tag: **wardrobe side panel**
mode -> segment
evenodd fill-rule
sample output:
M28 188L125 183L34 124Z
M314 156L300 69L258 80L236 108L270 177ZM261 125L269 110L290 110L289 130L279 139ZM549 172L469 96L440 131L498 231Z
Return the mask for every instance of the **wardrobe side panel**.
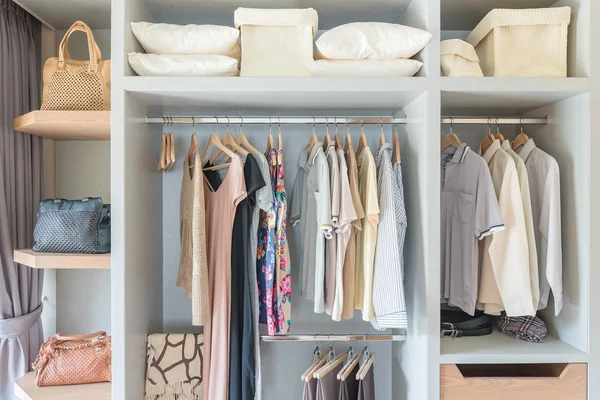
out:
M567 49L568 65L568 76L581 77L585 77L589 76L590 68L590 0L560 0L554 4L555 7L570 6L572 10L571 21L569 27L569 44Z
M430 11L434 8L429 4L430 0L412 0L403 13L399 16L398 21L401 24L429 31L433 36L429 44L413 58L424 62L425 66L420 70L416 76L422 77L427 76L437 76L432 74L433 69L430 67L430 63L435 63L436 43L439 43L439 38L436 33L439 29L434 28L440 24L432 20ZM438 62L435 67L439 70Z
M564 306L559 316L555 317L553 301L549 302L548 308L542 312L542 317L547 324L550 332L554 333L563 341L585 352L588 351L589 288L590 264L588 249L590 245L589 235L590 229L589 201L590 197L589 118L589 94L582 94L528 113L532 116L549 115L549 125L528 129L537 146L554 157L559 165L560 173L562 221L563 289Z
M137 75L129 65L127 54L130 52L137 52L146 53L135 37L130 28L130 22L156 22L153 16L149 11L145 4L144 0L121 0L124 4L124 21L118 21L123 24L123 36L119 39L123 41L124 46L123 59L124 76L135 76Z
M425 398L424 392L428 382L427 375L427 358L423 356L428 352L427 329L427 288L425 261L425 244L427 240L425 199L427 180L427 95L424 94L404 108L397 116L408 116L408 124L399 128L405 205L406 214L408 218L406 242L404 248L405 272L404 283L408 317L407 343L394 343L393 348L394 355L393 366L393 399L421 400Z
M124 223L125 256L124 263L125 274L124 313L125 335L125 399L140 399L143 394L145 378L146 344L146 335L150 333L162 332L163 328L161 311L163 302L162 277L162 194L162 174L157 169L157 160L160 153L160 126L144 124L144 116L147 109L131 95L125 95L124 184Z

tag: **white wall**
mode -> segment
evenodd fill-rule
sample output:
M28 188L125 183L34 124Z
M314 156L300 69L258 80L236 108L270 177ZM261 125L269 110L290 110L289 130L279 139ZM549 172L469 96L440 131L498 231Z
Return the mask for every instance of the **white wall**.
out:
M83 270L65 270L53 271L56 275L56 331L68 333L87 333L100 330L110 331L110 271ZM79 199L85 197L101 197L105 203L110 203L110 142L58 141L55 145L55 196L69 199ZM86 36L79 31L70 36L69 51L73 59L89 59ZM104 58L110 58L110 29L94 30L94 36ZM58 51L58 46L66 31L56 31L55 55Z

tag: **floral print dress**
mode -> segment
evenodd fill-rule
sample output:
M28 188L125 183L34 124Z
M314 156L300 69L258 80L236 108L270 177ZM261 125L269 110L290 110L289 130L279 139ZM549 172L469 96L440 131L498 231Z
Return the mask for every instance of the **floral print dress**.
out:
M261 211L260 223L258 235L257 260L257 268L259 299L260 305L259 322L267 325L269 335L284 334L289 332L291 323L291 272L286 232L287 206L287 197L284 184L283 152L272 148L269 153L271 183L274 195L274 203L272 208L266 212Z
M273 185L274 195L274 202L276 213L275 246L275 260L277 297L275 313L277 317L277 333L284 334L289 332L291 324L291 293L292 289L291 274L291 267L286 232L287 210L287 194L284 185L284 174L283 151L272 149L271 154L272 159L276 158L276 163L271 163L271 180Z

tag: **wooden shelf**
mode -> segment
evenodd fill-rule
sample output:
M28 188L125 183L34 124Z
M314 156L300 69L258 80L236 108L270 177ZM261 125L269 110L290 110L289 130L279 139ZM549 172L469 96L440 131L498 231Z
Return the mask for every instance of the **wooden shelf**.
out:
M110 111L33 111L14 119L14 130L27 133L33 135L55 140L110 140Z
M30 372L17 380L14 384L14 391L17 398L21 400L111 400L111 383L101 383L63 386L41 387L36 386L34 382L35 376L35 372Z
M110 253L106 254L76 254L54 253L45 253L35 252L30 249L14 250L14 262L35 268L70 269L110 269Z

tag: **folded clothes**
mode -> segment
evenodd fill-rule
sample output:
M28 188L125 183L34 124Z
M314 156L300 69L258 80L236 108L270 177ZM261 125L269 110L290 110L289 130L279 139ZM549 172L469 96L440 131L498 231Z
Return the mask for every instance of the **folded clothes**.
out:
M128 53L129 63L133 70L140 76L162 76L185 77L211 77L234 76L239 75L238 64L238 60L226 56L218 55L203 55L199 54L181 55L162 55L138 53Z
M499 331L510 337L536 343L543 343L544 339L547 334L547 328L544 322L540 318L528 316L518 317L507 317L504 313L501 316L497 318L497 323Z

